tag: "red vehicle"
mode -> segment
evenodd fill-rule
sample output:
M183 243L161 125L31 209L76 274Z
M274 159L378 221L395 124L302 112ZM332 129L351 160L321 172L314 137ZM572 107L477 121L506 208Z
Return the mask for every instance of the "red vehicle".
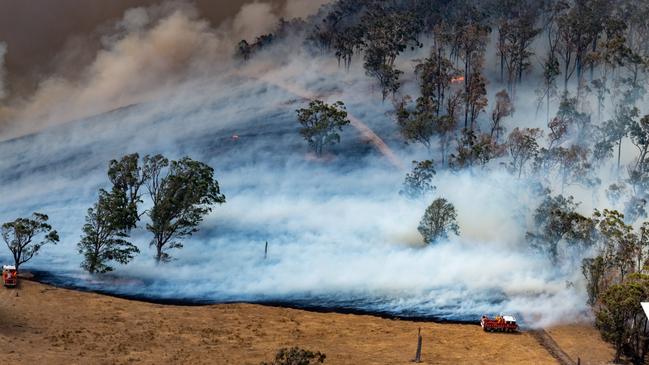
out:
M17 278L17 271L14 265L5 265L4 264L2 273L3 285L6 287L14 287L16 286L18 281Z
M514 317L509 315L497 316L493 319L492 319L485 315L483 315L481 319L481 325L484 331L491 332L514 332L518 331L518 326Z

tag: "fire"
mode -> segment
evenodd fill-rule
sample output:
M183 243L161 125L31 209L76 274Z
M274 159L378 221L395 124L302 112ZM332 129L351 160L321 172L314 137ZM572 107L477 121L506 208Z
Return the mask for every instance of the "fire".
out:
M451 83L459 83L464 82L465 78L464 76L457 76L459 77L455 77L451 79Z

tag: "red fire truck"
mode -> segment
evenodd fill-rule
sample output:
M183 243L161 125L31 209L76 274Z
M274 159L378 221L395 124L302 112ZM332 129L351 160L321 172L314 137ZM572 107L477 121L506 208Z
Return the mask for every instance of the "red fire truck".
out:
M513 332L518 331L518 326L514 317L509 315L496 316L496 317L492 319L485 315L483 315L481 319L481 325L484 331L491 332Z
M18 281L17 278L17 272L15 266L11 265L3 265L2 275L3 285L6 287L14 287L16 286Z

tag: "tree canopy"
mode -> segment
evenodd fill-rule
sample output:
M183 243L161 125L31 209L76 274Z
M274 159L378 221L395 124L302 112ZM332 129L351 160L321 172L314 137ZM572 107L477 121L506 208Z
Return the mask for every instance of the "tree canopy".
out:
M47 244L55 244L60 240L57 231L52 229L52 226L47 223L49 219L47 215L35 212L31 217L23 218L18 218L13 221L4 223L1 228L2 237L12 254L16 271L23 264L30 260L39 253L42 247Z
M180 248L184 245L180 241L198 231L198 226L207 214L211 212L214 205L225 203L225 197L220 191L219 183L214 178L214 169L204 163L185 157L179 160L169 160L160 154L152 156L145 156L143 170L148 178L145 183L153 206L147 212L150 221L145 228L154 235L150 245L156 249L155 259L159 262L169 261L171 257L168 252L171 249Z
M344 126L350 124L344 104L340 101L330 104L325 103L320 100L312 100L307 108L297 110L298 121L301 125L300 133L318 156L322 155L325 147L340 142L340 133Z
M423 238L425 243L429 244L433 244L439 241L448 238L449 233L453 233L459 235L460 231L457 222L457 213L453 204L442 198L439 198L434 200L426 210L420 222L418 229Z

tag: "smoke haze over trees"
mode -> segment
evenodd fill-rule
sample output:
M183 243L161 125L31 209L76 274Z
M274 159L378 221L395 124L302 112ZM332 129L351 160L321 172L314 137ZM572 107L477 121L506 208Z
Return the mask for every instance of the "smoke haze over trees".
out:
M469 315L490 311L510 311L536 318L534 326L615 309L608 299L628 285L627 280L643 273L647 255L643 230L649 196L649 111L645 104L649 55L649 6L641 1L406 1L340 0L306 10L295 20L288 8L262 2L248 4L218 26L208 21L200 6L169 4L127 10L120 20L98 30L102 36L95 53L74 79L60 72L44 77L31 94L8 97L1 102L2 201L0 215L4 218L46 207L63 239L57 249L74 251L64 241L76 242L87 207L97 202L96 189L114 192L105 182L105 162L133 150L179 158L188 154L219 169L219 184L229 203L205 216L202 229L178 255L177 274L194 281L185 264L206 279L180 288L164 280L156 268L136 257L119 275L139 278L151 291L167 297L190 294L214 300L255 300L261 298L350 305L372 310L401 310L413 315ZM342 100L349 123L327 149L330 159L310 159L295 110L306 110L317 99L327 106ZM432 201L454 218L445 231L423 224L423 237L417 228ZM148 238L142 229L129 232L133 244L145 251ZM269 261L259 262L259 241L271 244ZM79 262L59 257L71 268L68 277L76 278ZM121 197L128 194L117 174L113 182ZM458 301L464 303L459 312L442 313ZM430 208L429 219L441 210ZM50 182L45 186L33 182L39 179ZM366 295L378 292L381 300Z

